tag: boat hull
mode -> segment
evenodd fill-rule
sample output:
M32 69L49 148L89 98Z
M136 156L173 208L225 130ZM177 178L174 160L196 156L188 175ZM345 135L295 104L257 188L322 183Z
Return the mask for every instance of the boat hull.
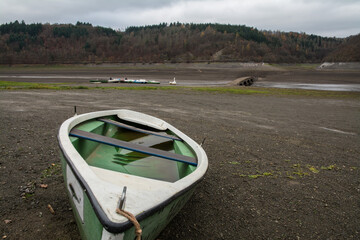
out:
M107 208L107 201L104 202L103 197L99 192L101 189L95 188L98 183L105 183L100 179L96 180L90 168L85 163L84 159L80 158L77 153L72 150L73 147L68 139L70 130L80 122L88 120L86 116L82 117L73 117L74 123L69 120L63 124L59 131L59 141L61 152L61 159L63 174L67 191L74 214L82 239L135 239L135 230L133 224L129 221L117 220L116 212L113 203L119 199L117 192L120 192L118 188L109 183L116 192L109 192L110 208ZM197 183L201 181L207 169L207 158L201 147L179 131L166 123L165 125L179 136L184 139L193 146L199 161L199 165L194 172L175 182L166 182L155 180L146 180L142 177L126 175L121 177L122 180L127 179L131 179L128 184L139 181L141 187L137 191L132 184L130 195L131 202L127 208L131 210L132 205L142 206L149 202L146 197L150 194L157 199L165 191L174 191L166 196L162 201L154 201L154 204L134 214L141 226L142 232L142 239L155 239L166 226L170 222L186 203L194 192ZM143 192L145 181L150 181L148 189L153 190L153 192ZM164 187L160 188L161 192L157 192L154 183ZM103 113L96 113L96 117L102 117ZM118 112L109 111L113 114ZM131 113L123 111L122 113ZM105 117L108 113L104 114Z
M67 192L76 222L82 239L96 240L100 239L103 240L107 239L128 240L126 239L132 240L136 238L134 226L123 232L115 234L108 232L100 221L94 209L90 199L86 192L83 188L75 190L78 197L82 199L82 207L77 205L71 191L67 186ZM139 222L142 229L142 240L150 240L155 239L160 233L176 215L184 206L194 193L196 185L192 186L194 187L188 189L178 196L162 206L149 216ZM71 182L77 181L78 185L81 186L80 182L76 178L75 174L67 162L65 157L61 154L61 162L64 179L66 186Z

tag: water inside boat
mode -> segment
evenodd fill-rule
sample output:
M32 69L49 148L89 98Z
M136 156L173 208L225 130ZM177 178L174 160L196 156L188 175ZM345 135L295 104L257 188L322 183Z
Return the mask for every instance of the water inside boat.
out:
M174 182L186 176L197 168L184 162L171 160L161 157L109 145L86 139L75 137L70 137L74 146L86 162L90 166L128 174L143 177L165 181ZM121 120L115 116L109 116L105 118L121 123L124 123L131 126L145 130L145 132L139 132L102 121L98 119L92 119L75 126L76 129L124 141L138 145L161 150L168 152L190 157L196 159L196 155L189 145L181 140L177 140L147 133L147 130L156 131L156 130L137 124ZM173 137L177 137L173 132L167 130L158 132L163 135L167 135Z

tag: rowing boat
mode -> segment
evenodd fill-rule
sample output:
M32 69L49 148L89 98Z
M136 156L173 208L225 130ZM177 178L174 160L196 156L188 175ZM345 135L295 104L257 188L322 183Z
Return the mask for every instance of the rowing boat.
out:
M194 193L196 184L203 178L208 166L207 156L202 147L179 130L161 119L138 112L127 110L110 110L77 115L65 121L59 129L58 139L61 151L62 167L67 190L78 227L83 239L133 239L141 237L145 239L155 239L165 227L181 209Z
M160 82L158 81L153 80L139 79L124 79L120 80L120 83L130 83L145 84L160 84Z

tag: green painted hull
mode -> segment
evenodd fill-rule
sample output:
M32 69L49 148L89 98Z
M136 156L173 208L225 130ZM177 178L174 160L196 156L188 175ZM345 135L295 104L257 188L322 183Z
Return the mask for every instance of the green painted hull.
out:
M177 198L172 201L161 209L145 219L139 222L141 226L142 230L142 240L150 240L155 239L168 224L176 215L182 208L190 198L196 188L192 188ZM73 200L72 194L67 190L73 211L76 222L82 239L91 240L97 240L102 239L104 228L99 220L89 199L85 191L83 189L84 203L84 221L82 221L77 210ZM122 233L118 233L123 235L121 239L128 240L132 240L136 238L134 226ZM65 181L66 186L67 184L66 168L69 166L68 165L64 157L61 155L63 174Z

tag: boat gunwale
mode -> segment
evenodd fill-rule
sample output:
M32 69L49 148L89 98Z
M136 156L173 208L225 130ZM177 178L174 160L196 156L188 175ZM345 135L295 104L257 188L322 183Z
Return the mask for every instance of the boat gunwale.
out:
M170 139L172 140L183 141L183 140L175 136L170 135L163 132L156 132L139 128L132 126L126 124L121 122L110 119L104 118L99 118L96 120L100 121L116 126L120 128L128 129L129 130L139 132L146 134L152 135L164 138ZM163 129L162 131L164 131Z
M133 225L128 219L124 222L115 222L109 219L109 218L101 206L95 195L92 191L91 188L76 167L74 162L70 158L61 141L61 131L64 123L68 121L73 122L74 118L81 116L81 115L67 119L59 128L59 133L57 137L61 152L66 162L69 166L74 174L76 178L79 182L83 190L87 195L93 208L96 215L100 222L106 230L114 234L123 232L132 227ZM177 192L158 204L136 215L136 219L140 222L150 216L161 210L173 201L179 197L185 194L201 181L204 177L208 167L208 164L206 154L200 146L200 151L203 155L204 159L201 159L200 164L197 168L193 173L197 172L198 167L206 165L204 171L203 169L203 174L190 184ZM174 127L167 123L169 127L174 128L196 144L198 146L198 144L181 132ZM110 115L114 112L122 110L112 110L108 111L101 111L105 113L111 113L107 115ZM182 180L180 178L177 182ZM66 130L70 132L70 129Z

